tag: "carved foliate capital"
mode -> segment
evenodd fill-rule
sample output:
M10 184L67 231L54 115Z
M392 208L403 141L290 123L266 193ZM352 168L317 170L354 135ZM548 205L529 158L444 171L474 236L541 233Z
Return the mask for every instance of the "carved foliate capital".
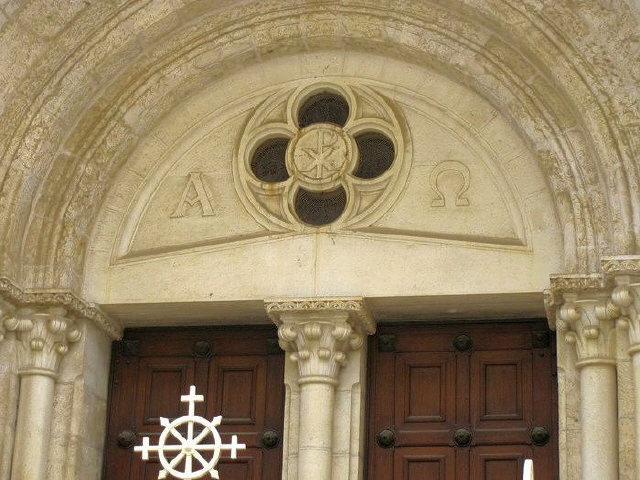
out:
M95 305L88 303L77 297L74 293L64 290L36 289L22 289L8 278L0 276L0 298L18 308L29 307L41 308L48 307L58 307L66 309L69 315L91 321L112 338L116 341L122 337L123 328L117 321L109 317Z
M557 313L557 330L563 334L566 341L575 346L578 357L577 367L596 363L615 364L615 334L616 320L620 314L620 310L610 299L608 291L577 293L567 293L563 295L564 302Z
M602 257L601 264L605 276L609 279L613 279L616 285L612 292L611 297L613 301L621 310L621 316L617 323L622 327L628 329L630 342L630 354L640 352L640 255L623 255L621 256L616 256Z
M554 330L558 327L559 321L558 316L558 312L565 302L564 294L590 294L604 291L606 289L605 284L606 281L602 274L561 274L559 275L551 275L550 279L551 283L550 287L544 291L544 296L545 308L550 328Z
M4 325L4 320L12 316L15 311L15 306L9 302L6 301L0 297L0 342L4 337L5 330Z
M615 280L617 285L612 292L612 299L615 304L620 307L622 315L619 320L619 325L628 329L629 335L630 347L629 351L630 355L640 352L640 274L635 276L627 275L616 276Z
M75 318L69 317L66 309L59 307L43 307L39 308L23 307L14 310L12 314L5 317L3 323L7 331L14 332L19 344L17 349L19 374L42 374L54 376L57 374L60 361L69 350L69 344L78 341L81 337L81 333L76 327Z
M351 298L347 299L303 299L266 301L265 305L268 315L278 325L279 343L284 350L290 353L290 358L298 363L301 383L310 382L327 382L336 384L340 368L346 363L348 351L359 349L363 344L367 335L374 333L375 324L361 299Z

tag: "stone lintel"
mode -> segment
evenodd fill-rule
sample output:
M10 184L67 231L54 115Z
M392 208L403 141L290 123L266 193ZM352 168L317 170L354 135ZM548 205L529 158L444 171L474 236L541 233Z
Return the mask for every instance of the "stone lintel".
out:
M94 322L97 326L108 334L112 339L117 340L121 338L123 333L123 327L115 320L110 318L95 305L86 302L78 297L72 292L68 290L42 289L23 289L17 286L12 280L0 276L0 324L4 323L3 318L11 312L19 309L28 308L45 311L49 308L62 308L66 310L65 318L83 319ZM2 331L0 329L0 338Z

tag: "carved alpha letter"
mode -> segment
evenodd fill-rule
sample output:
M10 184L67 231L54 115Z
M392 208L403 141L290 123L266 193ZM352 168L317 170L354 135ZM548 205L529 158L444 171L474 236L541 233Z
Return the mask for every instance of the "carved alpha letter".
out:
M185 205L186 203L190 208L199 203L202 210L202 216L215 216L208 191L203 181L201 172L190 172L187 183L183 191L179 202L171 218L180 218L185 216Z

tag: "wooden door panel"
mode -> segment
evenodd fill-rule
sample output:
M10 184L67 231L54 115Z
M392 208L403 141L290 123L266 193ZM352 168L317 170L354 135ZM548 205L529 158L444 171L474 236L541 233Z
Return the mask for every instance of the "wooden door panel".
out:
M224 480L258 480L262 479L260 469L256 466L261 464L262 460L260 451L256 451L253 455L239 454L238 455L237 459L233 460L226 458L221 458L217 468L220 478Z
M408 448L399 448L395 449L394 457L395 471L394 480L421 480L425 479L434 480L442 480L453 479L455 476L455 452L451 449L440 447L410 447Z
M470 457L471 467L471 480L521 480L524 464L524 460L532 457L533 452L530 446L522 445L524 446L491 446L479 447L472 449Z
M449 427L454 420L456 408L456 369L454 354L421 354L407 353L396 355L396 405L395 422L398 445L433 444L448 444L450 440Z
M471 408L471 422L475 431L475 440L477 444L516 443L525 443L529 441L528 432L531 427L532 416L532 350L501 350L499 351L484 351L474 352L471 361L471 379L470 386Z
M136 415L138 422L137 427L141 429L163 430L159 425L160 417L172 419L179 417L187 412L185 404L180 401L180 396L184 394L194 382L194 362L193 358L180 357L168 359L164 357L150 357L141 359L139 365L139 375L137 397L145 400L137 402L138 408Z
M139 467L142 471L139 477L145 480L157 480L162 466L156 456L155 458L150 458L148 462L145 462L145 464L141 464Z
M243 431L255 431L257 425L263 425L265 421L266 405L266 361L264 357L258 356L244 356L240 358L229 356L223 356L214 359L211 371L212 376L209 383L208 406L207 410L214 416L223 415L223 425L230 427L226 430Z
M521 479L524 458L534 459L537 480L553 480L558 478L556 425L557 393L554 375L554 343L539 340L552 337L543 321L487 324L379 326L378 335L385 337L380 352L376 337L371 340L369 413L370 417L368 479L375 480L425 478L442 478L446 480L498 480ZM534 426L543 426L549 430L551 440L545 445L532 445L531 431ZM376 443L376 433L388 428L395 433L395 445L384 449ZM464 436L453 434L458 429L472 433L469 445L464 444Z

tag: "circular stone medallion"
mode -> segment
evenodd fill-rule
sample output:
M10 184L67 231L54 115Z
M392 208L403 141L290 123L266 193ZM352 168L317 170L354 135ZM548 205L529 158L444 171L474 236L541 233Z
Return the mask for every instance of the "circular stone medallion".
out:
M294 155L290 156L292 163L292 170L301 183L305 185L308 189L316 191L328 189L338 183L342 175L352 163L352 154L350 141L345 135L342 128L329 124L314 124L302 130L290 146Z

